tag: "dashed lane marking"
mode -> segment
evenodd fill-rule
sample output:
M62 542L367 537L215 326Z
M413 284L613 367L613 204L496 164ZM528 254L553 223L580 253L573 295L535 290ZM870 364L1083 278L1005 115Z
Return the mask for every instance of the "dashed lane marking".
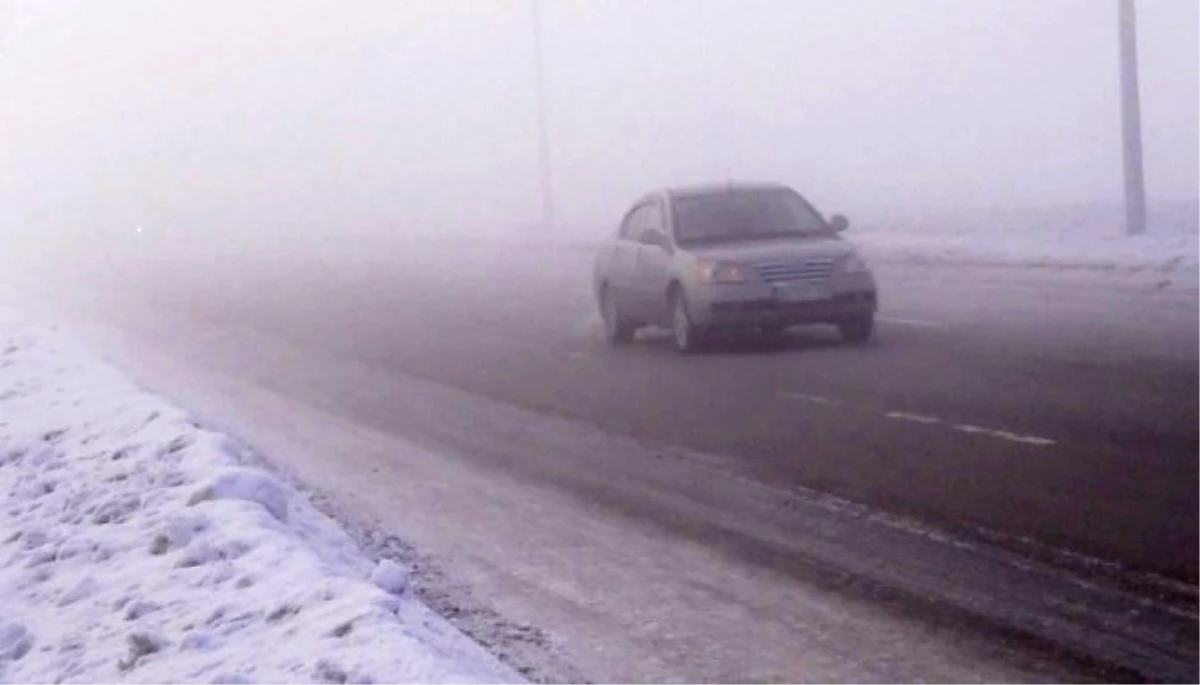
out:
M1014 442L1022 443L1040 446L1054 445L1057 441L1047 438L1019 434L1004 430L989 429L968 424L960 424L952 426L955 430L970 434L984 435Z
M787 399L797 400L834 407L841 407L840 403L822 396L812 395L801 393L784 393L783 397Z
M941 418L915 414L893 411L883 415L887 418L897 420L901 420L930 425L942 423Z
M954 423L936 416L897 411L887 411L881 412L854 407L824 396L793 392L787 392L782 395L783 399L802 401L835 409L847 410L876 416L895 421L903 421L928 426L936 426L962 433L986 437L1039 447L1051 446L1057 444L1056 440L1039 436L1023 434L1002 429L993 429L965 423Z

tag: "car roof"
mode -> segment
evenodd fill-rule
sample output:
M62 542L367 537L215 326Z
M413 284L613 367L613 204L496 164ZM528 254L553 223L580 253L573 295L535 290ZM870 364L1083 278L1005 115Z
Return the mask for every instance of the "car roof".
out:
M788 190L787 186L777 183L759 183L737 182L730 181L725 183L717 183L679 187L665 189L663 193L671 198L677 198L706 195L713 195L727 193L754 192L773 190Z

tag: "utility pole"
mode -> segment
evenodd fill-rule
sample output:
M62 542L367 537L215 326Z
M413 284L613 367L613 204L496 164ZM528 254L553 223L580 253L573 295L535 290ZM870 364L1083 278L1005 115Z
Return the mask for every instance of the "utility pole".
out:
M1142 234L1146 228L1146 203L1143 167L1137 56L1136 20L1134 0L1118 0L1120 64L1123 155L1124 165L1124 188L1126 223L1126 230L1129 235Z
M531 0L536 87L537 120L539 144L539 169L542 200L542 219L544 228L554 228L556 219L553 192L553 184L549 135L543 59L543 49L540 0Z

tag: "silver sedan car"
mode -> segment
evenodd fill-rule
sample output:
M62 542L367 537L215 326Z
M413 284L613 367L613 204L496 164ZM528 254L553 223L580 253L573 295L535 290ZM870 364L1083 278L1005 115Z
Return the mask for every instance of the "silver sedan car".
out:
M864 261L839 234L848 226L843 216L826 219L795 191L783 185L731 185L665 190L643 197L627 212L614 239L600 250L595 264L594 285L608 340L614 344L629 343L640 326L662 325L671 328L676 346L684 352L698 351L718 332L742 331L777 335L791 325L833 323L848 342L863 343L872 337L877 301L876 281Z

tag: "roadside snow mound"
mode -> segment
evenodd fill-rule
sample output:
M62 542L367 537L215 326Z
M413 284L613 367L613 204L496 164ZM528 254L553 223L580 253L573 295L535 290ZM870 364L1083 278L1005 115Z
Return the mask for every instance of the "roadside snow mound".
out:
M380 562L372 573L371 580L376 586L388 593L397 595L402 594L407 590L409 577L408 572L393 561L384 559Z
M267 474L260 471L242 469L238 469L221 474L210 483L193 494L189 501L189 505L211 500L240 500L258 503L277 520L281 522L287 522L288 506L288 494L284 486Z
M521 679L406 592L407 571L390 561L375 566L336 524L316 511L296 492L270 475L241 465L242 449L226 437L197 427L182 412L133 386L112 369L72 358L45 338L0 320L0 631L0 681L213 682L497 682Z
M1125 236L1123 207L1106 205L1086 205L1028 208L877 212L846 235L874 260L971 265L1022 266L1056 269L1149 272L1194 277L1200 266L1200 211L1195 202L1175 202L1150 206L1147 233L1135 236Z

